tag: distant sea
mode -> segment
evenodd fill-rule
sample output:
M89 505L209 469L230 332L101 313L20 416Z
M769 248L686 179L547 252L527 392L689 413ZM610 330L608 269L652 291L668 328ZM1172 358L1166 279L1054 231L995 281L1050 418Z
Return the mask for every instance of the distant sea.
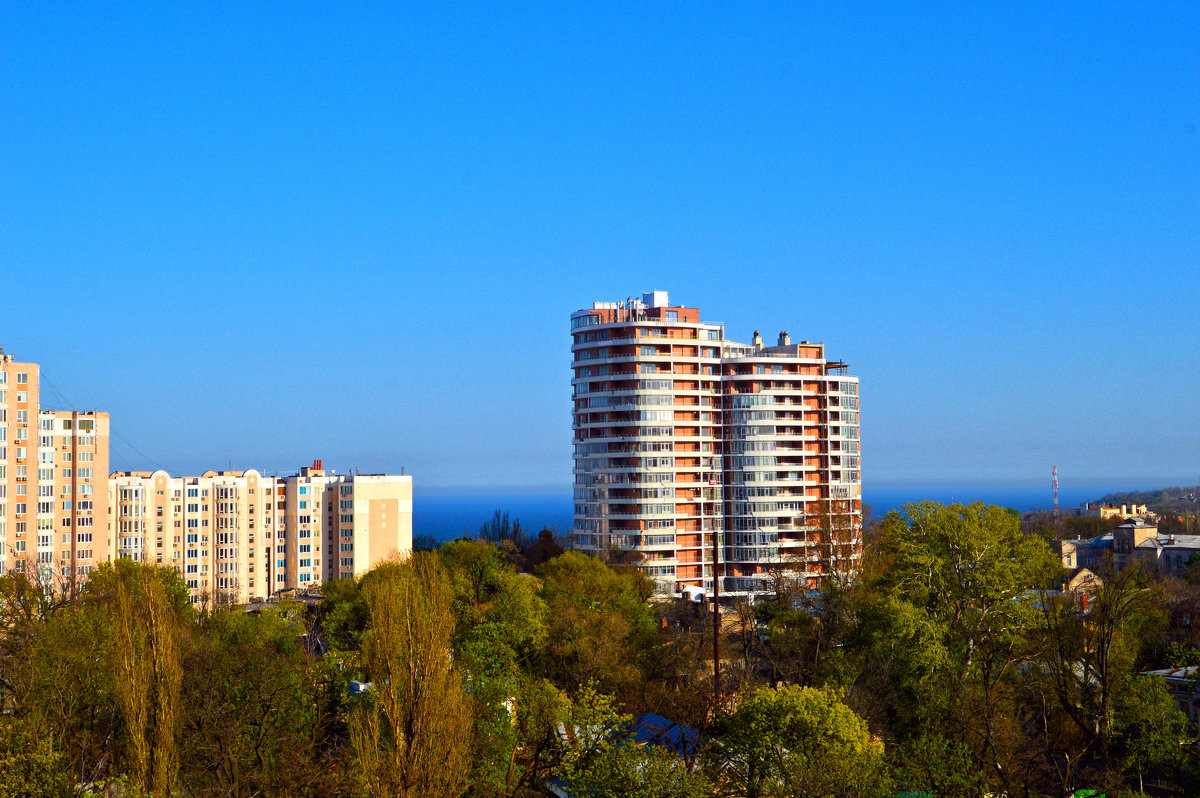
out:
M570 529L573 521L573 501L570 493L522 493L424 494L418 489L414 498L414 535L429 535L441 540L453 539L467 533L474 533L499 510L510 512L510 517L535 532L544 527L553 527L563 534ZM1050 486L1036 487L965 485L957 486L935 485L930 487L910 487L864 488L864 500L876 517L907 503L928 499L944 503L968 503L977 501L1009 507L1023 512L1038 509L1048 509L1053 505ZM1140 489L1145 486L1097 485L1060 489L1060 507L1066 510L1097 499L1110 491Z

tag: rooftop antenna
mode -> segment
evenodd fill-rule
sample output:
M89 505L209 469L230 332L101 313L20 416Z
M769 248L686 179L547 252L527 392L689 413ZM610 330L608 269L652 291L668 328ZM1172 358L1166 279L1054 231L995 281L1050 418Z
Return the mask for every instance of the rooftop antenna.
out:
M1052 470L1053 500L1053 520L1057 526L1059 519L1059 483L1057 466L1055 465Z

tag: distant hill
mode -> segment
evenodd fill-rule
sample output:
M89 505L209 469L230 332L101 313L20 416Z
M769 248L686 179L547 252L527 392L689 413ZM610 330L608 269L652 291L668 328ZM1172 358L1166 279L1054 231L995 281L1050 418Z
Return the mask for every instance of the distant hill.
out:
M1100 498L1099 503L1110 505L1133 504L1146 505L1150 511L1160 514L1194 512L1200 509L1200 490L1195 486L1173 487L1150 491L1135 491L1110 493Z

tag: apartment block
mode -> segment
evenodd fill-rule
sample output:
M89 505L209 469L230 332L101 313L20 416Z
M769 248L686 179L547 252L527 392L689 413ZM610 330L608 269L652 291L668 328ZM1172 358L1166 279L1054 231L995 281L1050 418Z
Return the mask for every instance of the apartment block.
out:
M412 478L408 476L327 473L318 461L289 477L265 476L255 470L207 472L199 476L171 477L165 472L115 472L109 478L110 532L117 545L111 555L175 567L185 579L193 603L204 606L235 604L264 599L277 592L318 587L323 581L360 575L390 556L407 554L412 548Z
M277 540L284 541L281 481L254 471L209 471L199 476L171 477L165 470L149 472L114 472L108 479L108 503L112 509L108 521L108 535L114 544L106 554L106 559L125 558L173 567L183 576L194 604L205 606L239 604L271 593L273 550Z
M40 367L35 363L20 363L0 349L0 573L29 572L50 589L63 590L83 582L98 564L124 558L173 567L183 576L194 604L209 606L244 603L286 590L319 586L322 581L359 575L390 556L407 554L412 548L412 477L378 474L341 474L323 471L320 461L290 477L271 476L255 471L208 471L200 475L173 477L164 470L109 472L109 417L107 413L40 409Z
M106 550L107 495L104 488L108 469L109 418L107 413L41 409L39 364L17 362L13 356L0 350L0 572L34 572L41 583L65 590L87 574Z
M823 344L794 342L783 332L774 346L765 346L757 331L749 344L727 340L723 324L701 321L698 309L670 304L667 292L653 292L621 302L600 302L572 314L575 525L572 543L581 550L633 562L667 591L711 593L715 576L723 593L765 592L777 573L798 574L811 585L833 570L853 570L861 550L861 503L858 384L844 363L826 360Z
M287 540L275 553L275 590L302 589L325 581L359 575L390 556L405 556L412 548L412 476L376 474L338 474L325 470L320 460L284 480Z

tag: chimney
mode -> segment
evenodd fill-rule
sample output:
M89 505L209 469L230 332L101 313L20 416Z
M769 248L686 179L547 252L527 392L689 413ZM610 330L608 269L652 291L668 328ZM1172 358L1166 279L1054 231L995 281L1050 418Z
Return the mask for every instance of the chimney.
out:
M790 345L790 337L787 331L783 331L779 333L778 346L785 346Z
M759 331L755 330L753 335L752 342L756 350L757 349L761 349L763 346L763 341Z

